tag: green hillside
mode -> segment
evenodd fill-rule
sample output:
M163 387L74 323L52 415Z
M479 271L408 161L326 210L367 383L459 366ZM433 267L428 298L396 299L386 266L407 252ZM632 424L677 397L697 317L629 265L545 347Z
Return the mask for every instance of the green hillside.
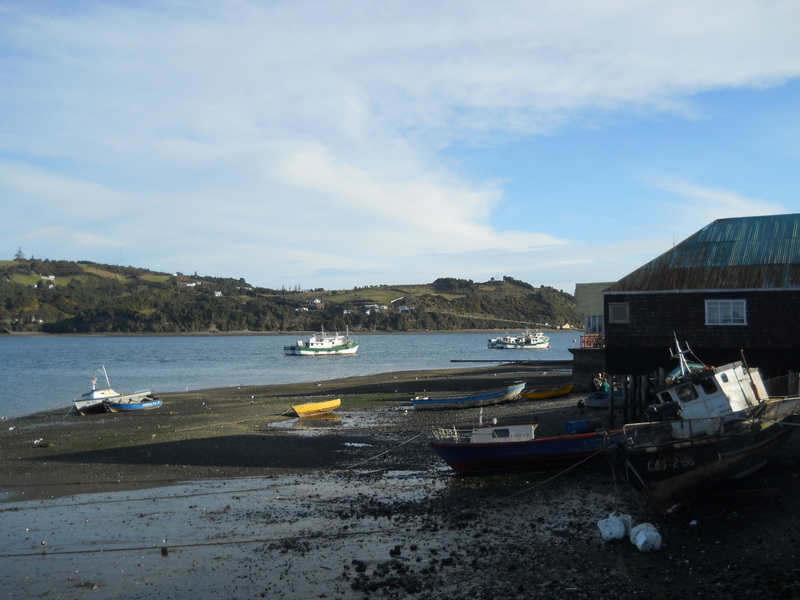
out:
M93 263L28 259L21 259L0 262L0 331L62 333L147 333L260 331L264 332L329 330L376 331L426 331L468 329L507 329L555 327L566 323L580 327L583 318L576 310L573 296L546 286L536 287L509 277L482 283L445 277L428 284L366 287L349 290L274 290L250 286L244 279L220 278L160 273L144 269Z

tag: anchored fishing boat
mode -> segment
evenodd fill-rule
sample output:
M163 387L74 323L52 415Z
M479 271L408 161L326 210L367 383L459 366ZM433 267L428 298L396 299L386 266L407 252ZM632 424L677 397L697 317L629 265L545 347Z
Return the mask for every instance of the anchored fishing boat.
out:
M446 395L418 396L411 399L412 407L419 410L458 409L480 407L504 403L518 397L526 384L522 382L518 382L511 385L494 389L469 393Z
M723 481L742 478L758 470L791 435L800 409L800 397L769 397L760 372L739 361L718 367L688 362L685 355L690 351L681 349L676 340L679 368L670 374L664 387L656 392L659 402L647 409L648 422L624 425L624 440L608 445L608 455L612 463L624 463L629 480L659 513L673 512L682 504Z
M602 430L576 434L537 438L535 433L538 423L477 425L472 427L439 428L433 431L434 439L431 445L438 455L456 472L466 474L523 471L574 465L583 460L594 458L602 459L606 445L623 439L621 430L608 431Z
M488 339L488 347L494 349L540 349L549 348L549 337L540 332L531 332L527 329L526 332L515 335L507 335L495 338Z
M147 402L147 398L152 396L151 390L144 390L131 393L119 393L111 388L106 369L103 365L99 371L103 375L106 385L98 388L98 371L93 372L90 391L73 400L73 404L76 411L81 414L90 414L108 411L109 404L133 406ZM162 401L158 400L159 407Z
M355 355L361 343L355 337L350 335L349 328L344 336L337 332L335 334L325 333L324 327L319 334L314 334L307 340L298 340L296 344L285 346L284 351L286 355L310 356L341 355Z

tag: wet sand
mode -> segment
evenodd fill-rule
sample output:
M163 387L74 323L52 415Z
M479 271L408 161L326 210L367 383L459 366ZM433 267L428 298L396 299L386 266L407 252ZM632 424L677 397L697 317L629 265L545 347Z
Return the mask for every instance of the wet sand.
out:
M458 477L429 448L431 427L475 423L478 411L412 411L411 395L434 391L498 387L508 381L537 377L513 367L489 367L451 372L402 373L296 386L247 387L163 395L164 407L147 413L76 416L54 413L5 422L1 433L0 584L8 597L79 598L223 597L228 598L617 598L730 597L734 592L752 598L796 597L800 592L796 553L800 530L794 516L798 504L797 447L793 442L751 484L764 493L697 504L672 517L656 517L639 496L601 461L562 471L481 477ZM579 413L574 394L568 398L484 408L483 419L540 420L539 435L561 434L564 421L596 416ZM596 524L614 509L631 515L635 523L653 521L665 537L659 553L642 554L627 542L602 542ZM292 404L324 397L342 397L342 407L333 416L304 422L287 414ZM559 379L540 375L536 383Z

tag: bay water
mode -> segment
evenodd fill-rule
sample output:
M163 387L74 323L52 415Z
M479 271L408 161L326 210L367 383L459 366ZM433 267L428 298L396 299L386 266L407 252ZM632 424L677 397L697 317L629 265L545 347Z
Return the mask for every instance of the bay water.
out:
M285 356L282 348L308 336L264 334L237 335L113 336L0 336L0 418L12 418L63 408L65 413L71 409L72 399L90 390L92 374L104 366L114 389L120 393L152 388L154 393L254 385L297 383L402 371L477 367L483 361L528 360L572 360L569 348L579 346L579 332L549 332L551 348L539 350L495 350L487 348L487 339L507 332L387 334L379 333L358 335L361 345L356 355L316 357Z

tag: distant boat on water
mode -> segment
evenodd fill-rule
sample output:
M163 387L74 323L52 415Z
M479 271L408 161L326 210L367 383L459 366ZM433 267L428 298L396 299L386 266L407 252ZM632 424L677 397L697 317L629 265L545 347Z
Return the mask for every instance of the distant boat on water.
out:
M504 336L489 339L487 344L489 348L496 349L544 349L549 347L550 338L540 332L532 332L526 329L526 332L515 335L511 335L507 334Z
M295 344L284 346L285 355L312 356L341 355L355 355L361 343L355 337L350 335L349 328L344 336L337 331L335 334L325 333L324 327L319 334L314 334L307 340L298 340Z

